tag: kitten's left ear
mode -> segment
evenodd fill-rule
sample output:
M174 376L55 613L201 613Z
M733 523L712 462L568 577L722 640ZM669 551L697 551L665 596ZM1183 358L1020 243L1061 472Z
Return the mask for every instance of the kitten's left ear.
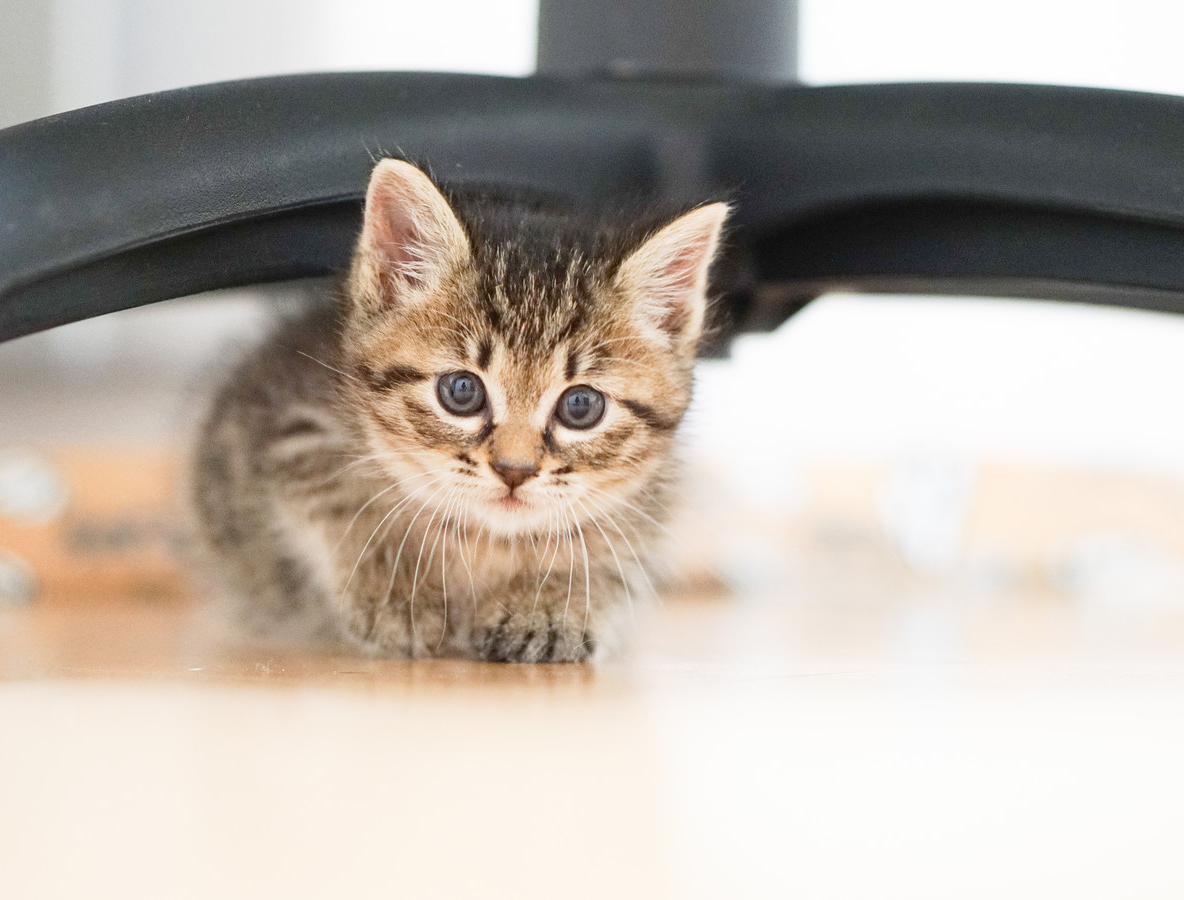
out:
M692 210L662 228L650 237L621 264L615 279L618 288L634 299L644 322L669 338L680 352L693 352L701 333L705 312L708 271L716 252L723 223L729 211L727 204L717 202Z

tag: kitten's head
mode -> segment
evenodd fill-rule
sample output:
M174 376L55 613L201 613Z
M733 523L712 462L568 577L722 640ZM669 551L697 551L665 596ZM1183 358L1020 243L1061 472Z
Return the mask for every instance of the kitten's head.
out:
M652 228L629 222L597 227L555 211L457 201L455 208L425 174L408 163L385 159L375 168L367 193L364 224L349 283L343 360L355 377L346 387L371 451L392 479L401 480L411 505L506 536L569 527L629 502L670 465L673 435L690 399L693 358L703 324L707 275L728 207L720 203L703 206Z

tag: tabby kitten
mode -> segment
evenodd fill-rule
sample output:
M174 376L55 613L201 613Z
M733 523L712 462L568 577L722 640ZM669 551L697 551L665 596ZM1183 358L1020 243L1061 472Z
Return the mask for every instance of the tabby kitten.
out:
M219 395L199 440L193 484L200 531L214 577L242 622L259 634L283 641L342 640L372 654L416 657L449 654L512 662L583 661L618 635L621 615L641 592L674 479L673 442L691 394L693 358L703 322L707 276L727 210L722 203L707 204L666 222L598 222L568 210L462 194L448 199L427 175L407 162L386 159L371 174L360 239L339 308L311 313L283 327L241 367Z

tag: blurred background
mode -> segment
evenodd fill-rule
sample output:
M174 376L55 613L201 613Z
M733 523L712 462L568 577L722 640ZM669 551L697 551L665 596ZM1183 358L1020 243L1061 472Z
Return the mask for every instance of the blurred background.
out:
M832 897L1181 896L1177 845L1184 830L1180 662L1184 646L1184 317L1039 301L836 294L817 300L773 334L740 336L729 359L702 361L685 451L691 475L677 528L681 572L657 618L639 629L638 652L612 667L536 669L258 659L239 664L191 654L170 611L186 603L178 496L185 450L210 388L265 329L269 314L321 287L282 285L171 301L0 344L0 720L0 859L18 894L72 896L132 877L148 896L227 896L226 885L287 886L287 896L337 896L353 885L409 885L420 896L619 896L762 896ZM0 126L119 97L223 79L320 70L401 69L525 75L534 71L537 10L534 0L202 0L0 0ZM803 83L933 80L1041 82L1184 94L1184 5L1169 1L800 0L798 72Z
M700 586L743 585L745 596L833 595L834 573L858 563L867 592L878 595L887 576L1012 599L1021 594L1174 608L1184 588L1184 423L1173 403L1184 378L1184 320L1156 314L1031 302L935 297L832 296L820 299L774 334L739 338L731 359L701 364L697 408L687 429L692 491L685 546L695 548L686 570ZM263 329L269 310L314 286L280 287L183 300L97 319L0 346L0 596L13 603L103 584L118 593L175 589L168 484L175 484L179 456L211 383ZM224 79L320 70L411 69L525 75L534 69L538 8L531 0L421 4L387 0L291 0L281 3L214 0L198 5L129 0L5 0L0 18L0 125L135 94ZM1059 83L1184 93L1175 36L1184 28L1184 8L1163 2L1065 3L802 0L798 21L799 75L804 83L919 80L975 80ZM104 500L90 495L111 482L124 485Z

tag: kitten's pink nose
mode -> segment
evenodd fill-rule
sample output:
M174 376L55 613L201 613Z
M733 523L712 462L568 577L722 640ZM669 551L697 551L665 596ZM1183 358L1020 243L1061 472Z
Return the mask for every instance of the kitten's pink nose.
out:
M540 469L536 464L502 460L495 460L490 463L491 467L499 477L512 491L528 480L538 475Z

